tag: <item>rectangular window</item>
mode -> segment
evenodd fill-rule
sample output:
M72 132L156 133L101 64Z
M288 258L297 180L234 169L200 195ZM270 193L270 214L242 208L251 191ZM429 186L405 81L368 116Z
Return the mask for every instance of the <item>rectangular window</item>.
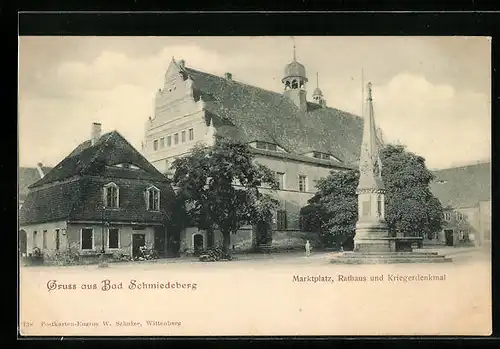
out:
M171 145L171 136L169 136L171 135L167 136L167 147L170 147Z
M116 249L120 248L119 245L119 229L115 228L111 228L109 229L108 230L108 248L111 249Z
M181 141L183 144L186 140L186 131L182 131L181 134Z
M443 213L444 217L445 222L446 221L450 221L451 219L451 213L449 212L445 212Z
M277 213L277 230L286 230L287 228L287 214L286 210L278 210Z
M189 130L189 139L190 141L194 140L194 129L192 128L190 129Z
M307 177L303 175L299 175L299 190L300 192L304 192L307 191Z
M382 216L382 200L380 196L377 199L377 213L379 217Z
M154 151L158 150L158 140L154 140L153 145L153 149Z
M84 250L92 250L93 248L93 229L91 228L83 228L81 231L81 249Z
M60 248L60 233L59 229L55 229L55 240L56 250L59 250Z
M276 179L278 183L279 187L279 189L284 189L285 183L284 179L285 175L285 174L280 172L276 172Z
M42 247L43 249L47 249L47 230L43 230L42 235Z
M160 142L159 146L160 148L164 148L164 138L162 138L164 137L160 138Z
M317 152L313 152L313 157L316 158L321 158L321 153Z
M33 247L36 248L37 246L37 231L33 231Z
M463 219L463 214L460 212L456 212L456 220L458 221L462 221Z
M370 206L370 201L366 201L362 202L362 216L370 216L370 211L371 213Z
M174 143L176 146L179 142L179 135L180 134L176 133L174 135Z

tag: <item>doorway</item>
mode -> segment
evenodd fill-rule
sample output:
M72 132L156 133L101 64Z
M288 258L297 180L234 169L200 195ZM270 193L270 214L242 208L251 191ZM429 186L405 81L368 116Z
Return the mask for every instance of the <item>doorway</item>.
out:
M160 258L164 258L165 256L166 243L165 232L165 228L163 227L155 227L154 234L154 248L156 252Z
M132 254L133 258L136 258L143 255L141 253L139 249L139 248L145 245L145 234L132 234Z
M167 249L166 256L167 258L171 258L180 257L180 232L178 231L168 230L167 233L168 236L166 246L167 244Z
M204 245L204 236L201 234L195 234L193 237L193 245L194 253L195 255L199 255L203 249Z
M453 239L454 241L453 234L453 229L446 229L444 230L445 236L445 240L446 246L453 246Z
M19 249L21 256L22 256L26 255L27 251L27 234L25 230L20 230L19 233Z

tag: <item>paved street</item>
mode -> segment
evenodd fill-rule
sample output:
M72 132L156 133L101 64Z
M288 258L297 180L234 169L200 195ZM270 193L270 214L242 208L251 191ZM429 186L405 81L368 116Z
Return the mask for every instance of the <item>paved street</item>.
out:
M287 335L423 334L486 334L491 327L491 268L487 254L479 249L454 254L454 263L434 264L367 265L333 265L328 262L330 253L314 253L310 258L296 253L274 255L253 259L241 259L229 262L189 263L185 260L111 264L107 269L93 266L22 268L21 273L21 317L34 323L27 331L33 334L63 334L192 335L242 335L246 334ZM87 321L136 321L142 325L124 327L83 327L41 326L41 321L68 321L77 319ZM146 325L149 320L180 321L183 325L179 327L158 327ZM163 289L139 289L134 285L143 284L178 284L186 287ZM54 280L62 288L48 291L49 280ZM104 280L118 288L103 291ZM429 275L445 279L433 281L421 281ZM375 282L372 277L383 278Z

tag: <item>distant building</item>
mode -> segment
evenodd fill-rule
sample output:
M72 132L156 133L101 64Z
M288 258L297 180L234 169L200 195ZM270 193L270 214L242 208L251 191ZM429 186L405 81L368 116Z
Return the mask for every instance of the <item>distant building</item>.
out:
M434 171L436 177L431 186L431 190L445 208L443 217L446 224L442 231L432 237L436 242L450 246L465 245L482 245L491 243L491 162L477 164Z
M18 176L18 194L19 210L21 207L25 200L29 190L28 187L32 184L44 177L45 173L46 174L53 168L45 166L39 162L36 167L19 167Z
M166 223L169 219L169 207L173 193L168 179L158 171L116 131L101 135L101 124L93 124L91 139L82 143L57 165L40 179L29 186L29 191L20 210L19 222L21 233L27 239L24 253L31 254L35 247L40 249L44 254L72 249L83 256L92 257L98 256L103 249L107 254L118 253L137 256L140 245L155 248L160 255L165 255L168 248L166 241Z
M299 221L299 211L316 192L315 184L318 179L326 177L332 170L339 171L355 168L359 157L363 123L360 117L328 106L318 85L313 93L312 100L308 102L306 85L308 81L305 67L294 58L292 62L285 66L282 82L284 93L277 93L239 82L229 72L221 77L187 67L184 61L172 60L165 74L164 85L156 94L154 116L146 122L145 137L142 150L148 160L163 173L169 173L172 162L177 158L189 154L193 146L199 141L212 146L215 134L231 137L248 143L258 163L265 165L275 172L280 188L277 194L282 206L275 212L273 240L275 244L302 244ZM207 246L207 237L204 232L191 227L184 232L181 249L199 249ZM237 234L231 236L231 244L237 249L250 248L256 241L251 227L246 227ZM216 243L222 239L220 234L215 236Z

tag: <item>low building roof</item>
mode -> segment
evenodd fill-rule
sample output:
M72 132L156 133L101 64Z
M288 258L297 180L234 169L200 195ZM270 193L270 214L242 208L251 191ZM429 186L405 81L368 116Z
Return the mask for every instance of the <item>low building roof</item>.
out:
M89 140L81 144L41 179L29 186L29 192L20 211L20 225L26 225L61 220L98 220L107 219L111 221L140 222L162 222L167 217L171 200L174 194L170 184L170 180L163 175L152 165L122 136L118 132L114 131L103 135L93 146ZM126 202L125 209L105 212L103 217L102 198L102 185L113 181L121 188L128 188L125 192L120 192L120 202ZM161 201L162 212L145 212L145 204L144 191L151 183L162 190ZM134 169L114 166L123 164L131 164L137 166Z
M27 195L29 190L29 186L41 179L40 173L36 167L19 167L18 172L18 186L19 200L24 201ZM46 174L52 169L52 167L42 166L41 168L43 173Z
M485 162L472 165L463 166L433 171L436 178L431 184L431 190L434 194L441 202L443 207L464 208L477 206L480 201L487 201L491 200L491 162Z

